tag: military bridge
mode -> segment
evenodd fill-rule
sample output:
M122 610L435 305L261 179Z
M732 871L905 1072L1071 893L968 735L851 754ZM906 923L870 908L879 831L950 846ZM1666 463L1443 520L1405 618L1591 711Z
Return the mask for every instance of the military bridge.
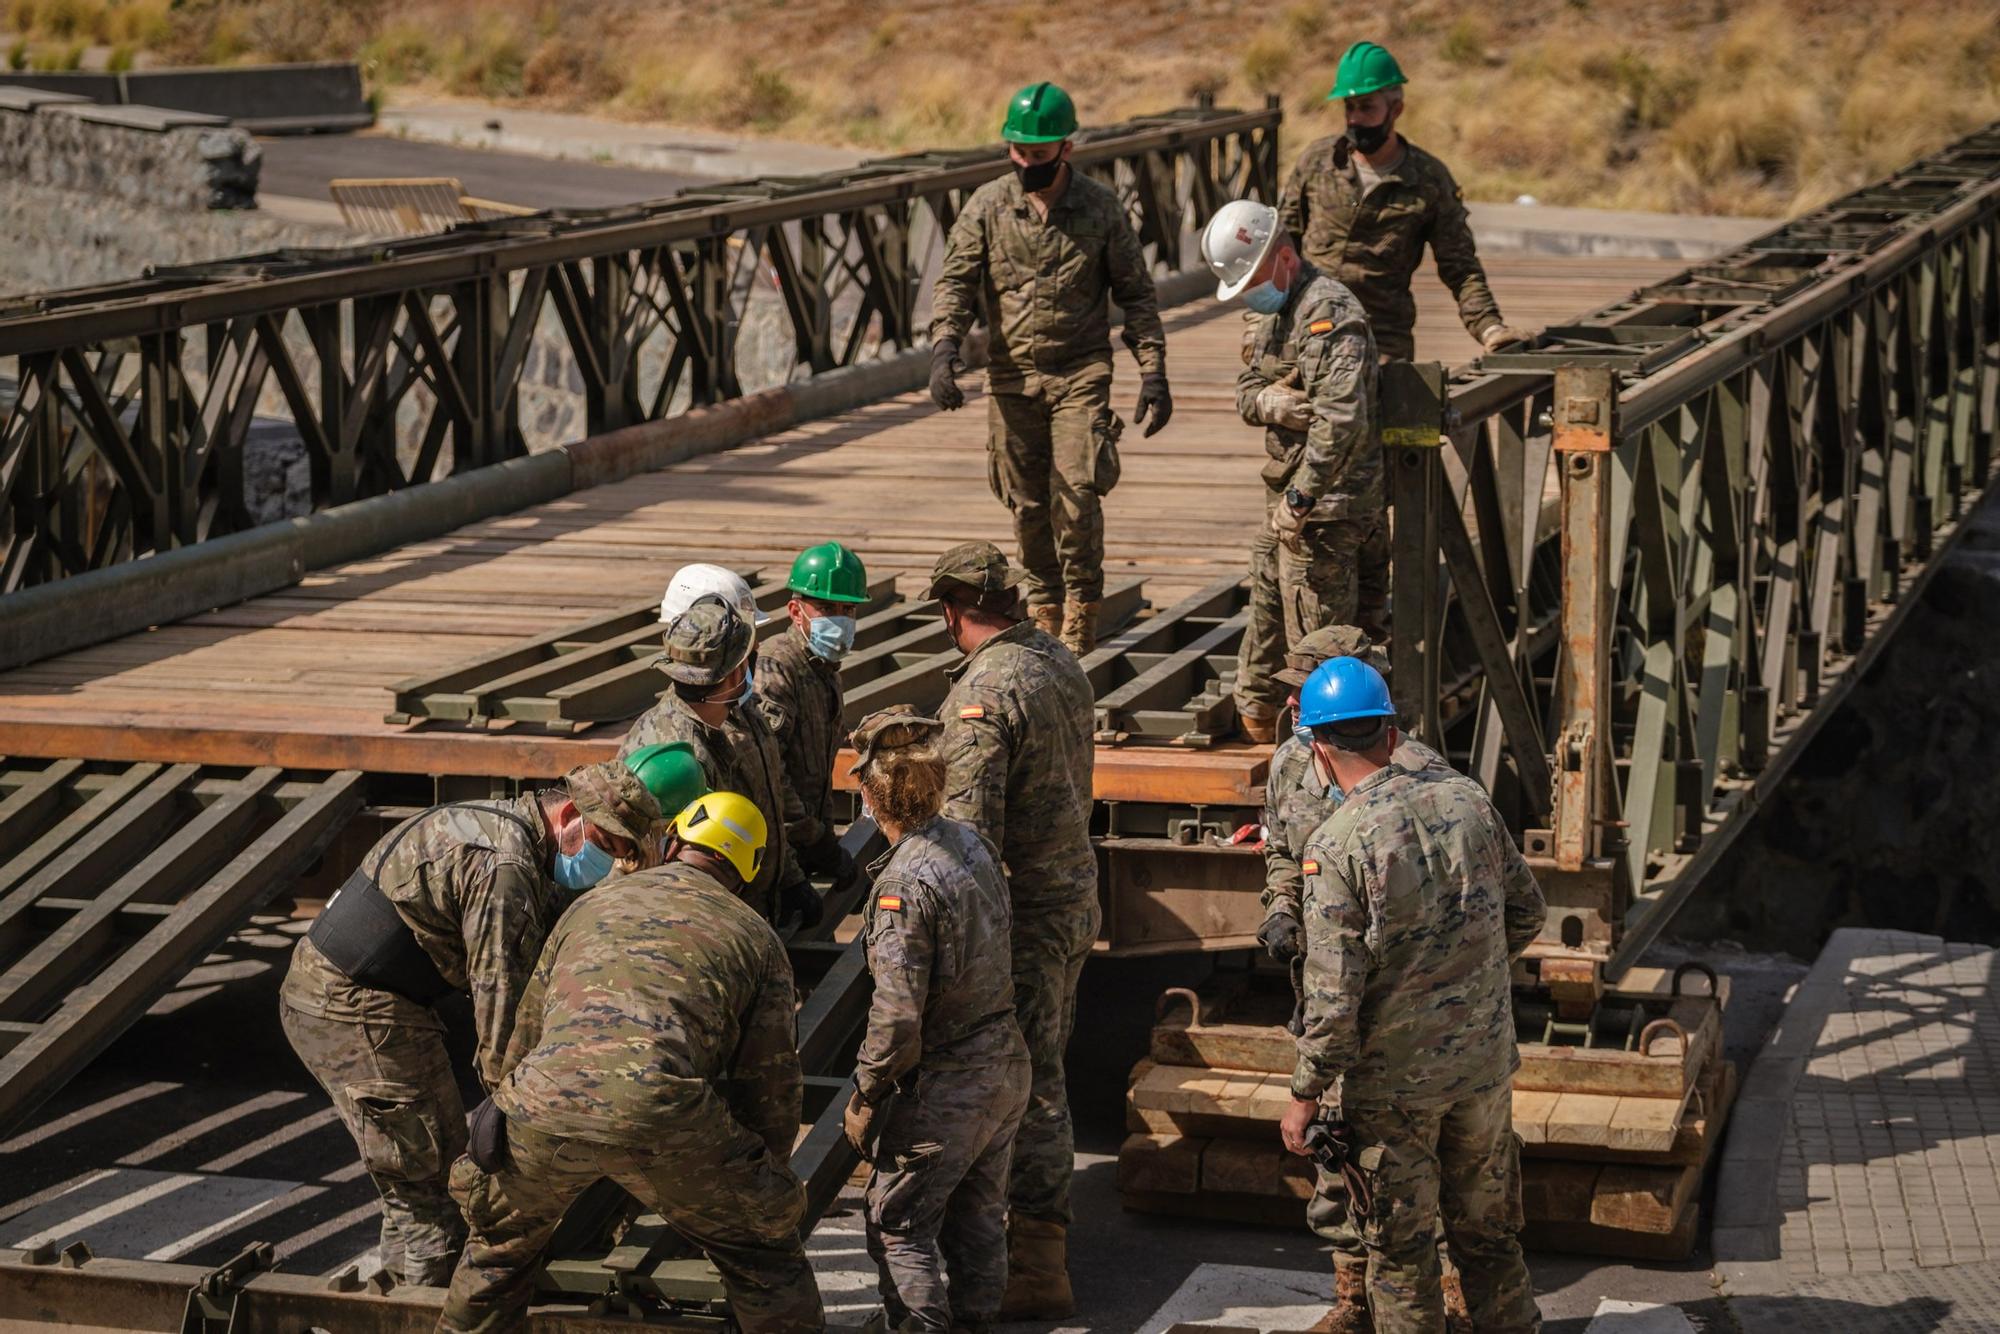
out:
M689 559L741 568L773 608L792 552L829 536L856 547L877 583L845 674L852 717L889 702L935 705L951 656L917 578L943 546L973 536L1008 544L1007 514L987 493L984 405L940 415L921 392L930 275L958 204L1003 165L990 151L891 158L836 175L722 185L631 208L547 212L347 250L253 256L0 306L0 1131L25 1119L247 920L307 916L387 823L436 800L514 791L608 754L652 694L653 606L669 573ZM2000 129L1988 129L1708 262L1489 255L1488 275L1511 324L1543 330L1529 346L1480 357L1429 273L1418 276L1420 361L1385 379L1384 429L1395 505L1394 679L1413 729L1492 790L1539 872L1553 910L1522 981L1572 999L1616 982L1672 916L1888 637L1991 478L2000 376ZM1162 279L1177 414L1160 436L1124 439L1124 480L1107 500L1107 632L1085 665L1098 692L1098 829L1110 954L1240 949L1255 938L1262 859L1226 839L1256 815L1268 753L1227 739L1248 542L1262 518L1261 441L1234 413L1240 316L1213 303L1190 239L1220 202L1275 193L1279 111L1197 108L1088 133L1077 161L1122 191ZM271 1210L203 1240L230 1262L96 1259L53 1236L0 1256L0 1316L136 1329L428 1329L435 1298L285 1272ZM605 1246L592 1218L573 1219L550 1262L539 1329L715 1324L712 1281L657 1225ZM867 989L858 953L832 920L820 938L794 938L810 1096L796 1161L821 1211L853 1168L838 1118ZM259 424L277 420L295 437L311 513L259 526L243 478ZM573 398L582 430L553 440L534 409L552 393Z

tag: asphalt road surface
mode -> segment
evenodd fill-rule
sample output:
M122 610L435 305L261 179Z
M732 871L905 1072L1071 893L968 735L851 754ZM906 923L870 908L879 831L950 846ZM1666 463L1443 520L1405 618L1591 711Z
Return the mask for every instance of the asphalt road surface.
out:
M259 193L328 201L328 183L335 178L456 177L470 195L531 208L611 206L665 197L702 178L591 162L555 159L405 139L378 133L268 137L259 141L264 153Z

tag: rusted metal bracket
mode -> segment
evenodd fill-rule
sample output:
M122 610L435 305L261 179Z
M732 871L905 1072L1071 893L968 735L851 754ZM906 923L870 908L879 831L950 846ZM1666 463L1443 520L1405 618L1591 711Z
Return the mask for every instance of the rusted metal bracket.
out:
M1561 695L1553 799L1553 860L1561 870L1578 871L1599 854L1598 825L1610 787L1610 666L1612 603L1610 580L1610 455L1616 404L1614 372L1603 367L1565 367L1556 371L1554 441L1561 469L1563 590Z

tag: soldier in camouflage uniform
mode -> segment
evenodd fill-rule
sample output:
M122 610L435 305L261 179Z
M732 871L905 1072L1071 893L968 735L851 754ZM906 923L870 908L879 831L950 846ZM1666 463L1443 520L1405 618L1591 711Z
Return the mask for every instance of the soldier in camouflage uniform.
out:
M1355 621L1358 554L1380 519L1383 478L1375 415L1376 356L1366 318L1351 292L1301 258L1267 206L1240 200L1220 210L1204 236L1205 253L1222 282L1218 296L1240 297L1265 315L1254 336L1249 363L1237 379L1237 405L1244 422L1265 428L1266 525L1251 541L1249 621L1241 643L1234 697L1243 732L1251 741L1272 742L1286 691L1274 676L1283 667L1286 650L1316 628Z
M491 1334L521 1328L543 1250L571 1202L601 1176L617 1182L708 1255L720 1274L738 1328L750 1334L805 1334L825 1328L820 1297L800 1240L805 1194L788 1161L800 1120L803 1081L795 1044L795 989L785 949L768 924L741 899L745 877L764 841L761 815L737 793L711 793L691 805L676 822L664 865L620 879L582 897L556 924L533 969L492 1104L474 1115L503 1117L480 1162L462 1156L452 1168L451 1185L472 1230L437 1329L454 1334ZM702 842L695 811L710 831L736 825L732 843Z
M1065 1255L1074 1136L1062 1064L1074 1017L1077 984L1100 925L1096 856L1088 834L1092 803L1094 697L1077 659L1043 631L1019 618L1018 574L993 544L973 541L948 549L934 565L928 594L939 599L950 638L966 657L938 714L947 726L942 745L947 765L945 817L971 825L1000 851L1013 907L1012 958L1015 1010L1030 1053L1032 1084L1029 1104L1017 1137L1009 1190L1009 1282L1002 1318L1063 1318L1074 1308Z
M1524 336L1504 323L1480 262L1459 187L1442 162L1403 138L1395 128L1403 108L1404 76L1389 53L1372 42L1360 42L1344 54L1330 100L1344 102L1345 130L1309 145L1290 174L1277 202L1282 226L1299 241L1304 257L1352 290L1366 311L1381 359L1413 360L1416 306L1410 285L1428 244L1435 259L1438 276L1452 292L1465 328L1491 352L1519 341ZM1387 633L1389 528L1385 522L1364 546L1360 578L1360 623L1379 639Z
M524 985L549 925L583 881L584 844L634 865L654 846L663 826L658 807L641 780L621 763L579 767L559 789L516 798L446 804L404 821L379 842L296 947L281 989L280 1021L293 1049L328 1094L382 1199L379 1262L401 1284L434 1286L446 1283L463 1236L462 1220L447 1191L446 1170L466 1141L464 1110L434 1003L453 991L471 994L477 1035L476 1066L482 1085L496 1083Z
M1517 1140L1511 1129L1511 1077L1517 1066L1509 977L1511 961L1536 937L1546 913L1540 890L1485 792L1467 778L1439 769L1410 770L1395 760L1394 709L1380 674L1352 658L1321 666L1302 691L1301 718L1313 728L1314 764L1348 796L1305 845L1305 1023L1281 1134L1291 1152L1305 1153L1305 1134L1329 1092L1337 1092L1350 1155L1373 1195L1359 1229L1369 1255L1370 1308L1377 1334L1433 1334L1445 1321L1436 1233L1440 1219L1460 1273L1472 1323L1483 1334L1521 1334L1541 1327L1518 1237L1522 1221Z
M1266 884L1261 898L1267 915L1258 937L1272 959L1289 967L1305 955L1300 861L1307 841L1342 802L1344 793L1322 780L1313 763L1309 729L1298 728L1275 749L1268 769L1263 817ZM1349 1211L1345 1185L1322 1170L1320 1186L1309 1209L1309 1224L1333 1249L1336 1309L1327 1326L1328 1334L1368 1334L1366 1302L1366 1251ZM1290 704L1296 717L1297 691L1322 663L1343 656L1360 658L1387 676L1387 656L1356 626L1333 626L1312 632L1292 648L1277 679L1294 691ZM1394 761L1405 768L1451 770L1442 757L1415 739L1402 736L1396 748Z
M620 749L621 759L650 744L685 741L700 761L710 790L740 792L757 805L770 830L768 853L747 892L746 901L774 923L796 914L807 926L819 921L822 901L799 864L784 831L796 810L777 741L763 712L754 702L750 655L755 631L723 597L704 593L664 629L665 650L656 662L670 684L656 705L635 722Z
M853 645L856 625L853 613L869 600L866 571L859 557L835 541L805 549L795 560L789 580L788 627L759 646L755 674L757 706L777 741L796 806L786 829L787 842L805 871L832 877L836 892L851 884L858 871L853 858L841 845L833 820L832 770L844 730L840 663Z
M1006 1284L1006 1216L1009 1161L1031 1082L1027 1049L1014 1015L1009 892L995 852L975 830L939 815L947 770L938 746L944 723L891 710L872 715L854 729L855 775L891 850L875 863L864 934L874 986L868 1025L856 1062L856 1089L845 1116L848 1138L875 1165L867 1190L867 1247L881 1270L881 1292L892 1329L930 1334L983 1334L997 1316Z
M1109 405L1112 368L1108 301L1115 299L1125 316L1122 338L1137 359L1142 383L1134 415L1149 437L1166 425L1173 409L1164 366L1165 339L1151 273L1124 206L1111 188L1073 170L1066 160L1077 117L1067 93L1041 82L1015 94L1003 132L1015 171L982 186L967 200L950 232L933 298L931 394L940 408L954 410L962 405L960 347L976 316L983 315L988 330L989 479L993 492L1013 513L1031 620L1081 656L1093 647L1103 587L1102 497L1118 480L1117 438L1123 426Z

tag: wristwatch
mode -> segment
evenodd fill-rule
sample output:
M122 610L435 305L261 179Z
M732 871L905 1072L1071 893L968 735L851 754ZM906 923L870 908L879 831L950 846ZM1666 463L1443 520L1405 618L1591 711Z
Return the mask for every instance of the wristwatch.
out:
M1310 510L1316 503L1316 498L1306 495L1294 487L1288 487L1284 494L1285 503L1292 511L1299 512Z

